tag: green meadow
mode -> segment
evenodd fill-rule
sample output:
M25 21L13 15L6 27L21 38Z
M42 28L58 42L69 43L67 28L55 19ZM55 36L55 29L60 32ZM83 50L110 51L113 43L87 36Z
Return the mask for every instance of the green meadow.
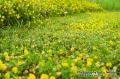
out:
M119 79L120 77L120 22L120 1L118 0L1 0L0 3L0 79Z

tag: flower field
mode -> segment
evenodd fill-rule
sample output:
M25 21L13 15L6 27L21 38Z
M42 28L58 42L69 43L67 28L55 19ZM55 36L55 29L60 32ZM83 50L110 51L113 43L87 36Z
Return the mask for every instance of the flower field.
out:
M13 3L9 0L1 0L0 5L0 25L3 27L0 27L0 79L120 79L120 69L120 12L118 11L112 12L101 9L103 8L98 4L94 3L83 0L64 0L61 2L58 0L40 0L41 2L34 2L38 0L13 0ZM5 5L1 5L2 2ZM41 3L41 5L36 4ZM22 25L22 20L24 22ZM3 9L2 7L7 8ZM78 2L82 1L82 3ZM39 6L39 11L38 9Z

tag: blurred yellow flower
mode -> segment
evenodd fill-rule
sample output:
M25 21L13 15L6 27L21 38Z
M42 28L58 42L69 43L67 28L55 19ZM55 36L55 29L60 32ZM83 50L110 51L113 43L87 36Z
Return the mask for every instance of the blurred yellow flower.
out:
M42 74L40 77L40 79L48 79L49 76L46 74Z
M73 46L70 50L73 52L74 50L75 52L75 48Z
M15 77L15 79L22 79L22 77Z
M18 15L17 13L16 18L19 19L20 17L19 13Z
M17 67L13 67L12 70L12 72L17 73L18 72L18 68Z
M88 58L87 61L87 66L91 66L93 61L93 59L92 58Z
M4 52L4 56L6 61L9 61L9 57L8 52Z
M24 49L24 53L25 55L29 54L29 51L26 49Z
M5 64L0 60L0 70L6 70L6 68L7 68Z
M97 49L94 45L93 50L97 50Z
M101 69L103 73L106 73L107 71L108 70L104 67L101 68Z
M36 79L36 76L34 74L30 73L27 79Z
M73 74L77 74L77 70L78 70L77 66L73 66L71 67L71 71Z
M55 76L52 76L48 79L56 79Z
M6 72L8 73L5 73L4 77L6 78L4 79L10 79L10 72Z
M8 56L8 52L4 52L4 56Z
M59 54L63 54L63 52L64 54L63 49L59 49Z
M63 61L61 65L64 67L69 67L68 63L65 61Z
M25 62L23 61L21 61L19 60L17 64L20 65L21 65Z
M59 76L63 73L60 72L56 72L56 75Z
M0 71L2 67L3 65L3 63L0 59Z
M107 77L108 76L106 67L102 67L101 70L103 74L103 76Z
M5 19L5 16L0 17L3 19Z
M109 41L109 44L112 45L115 43L113 41Z
M105 66L112 67L112 63L109 62L105 64L107 65Z

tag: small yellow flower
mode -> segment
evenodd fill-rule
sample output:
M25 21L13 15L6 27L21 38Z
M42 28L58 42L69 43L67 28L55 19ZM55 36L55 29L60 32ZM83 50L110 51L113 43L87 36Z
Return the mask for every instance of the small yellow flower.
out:
M6 61L10 60L9 59L9 57L8 52L4 52L4 56Z
M48 79L56 79L55 76L52 76Z
M1 22L5 21L3 20L5 19L1 19Z
M97 50L97 49L94 45L93 50Z
M4 56L8 56L8 52L4 52Z
M17 13L16 18L19 19L20 17L19 13L18 15Z
M51 53L52 51L52 49L49 49L48 52Z
M26 48L24 51L25 56L26 55L30 53L29 52Z
M113 41L109 41L109 44L112 45L115 43Z
M92 58L88 58L87 61L87 66L91 66L93 61L93 59Z
M0 70L6 70L6 68L7 68L5 64L0 60Z
M78 70L77 66L73 66L71 67L71 71L73 74L77 74L77 70Z
M3 63L0 59L0 71L2 67L3 65Z
M4 79L10 79L10 74L11 73L7 72L4 77L6 78Z
M18 72L18 68L17 67L13 67L12 70L12 72L17 73Z
M101 68L101 69L103 73L106 73L107 71L108 70L104 67Z
M95 66L96 64L96 67L100 67L100 62L96 62Z
M63 61L62 64L63 67L69 67L68 63L66 62L68 61Z
M36 79L36 76L34 74L30 73L27 79Z
M5 16L0 17L3 19L5 19Z
M108 70L104 67L102 67L101 70L103 72L103 76L107 77L108 76L107 71Z
M59 53L59 54L63 54L64 53L62 48L61 50L60 48Z
M75 52L75 48L73 46L70 50L73 52L74 50Z
M17 61L19 62L16 64L21 65L25 62L21 61Z
M63 73L60 72L56 72L56 75L59 76Z
M15 79L22 79L22 77L15 77Z
M48 79L49 76L46 74L42 74L40 77L40 79Z
M105 66L112 67L112 63L109 62L105 64L107 65Z

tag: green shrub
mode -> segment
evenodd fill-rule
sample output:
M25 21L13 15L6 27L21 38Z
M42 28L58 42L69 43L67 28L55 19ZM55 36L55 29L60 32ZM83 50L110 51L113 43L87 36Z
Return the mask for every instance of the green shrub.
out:
M37 17L42 18L43 16L43 18L51 16L56 16L71 14L77 12L95 11L99 11L103 9L98 5L96 3L85 1L87 0L3 0L1 1L0 2L0 24L5 25L11 25L21 23L27 23L25 22L30 21Z
M1 24L7 25L11 24L15 24L19 22L21 22L25 23L30 20L34 18L35 17L34 13L35 9L34 5L35 7L35 0L4 0L0 2L0 20Z

